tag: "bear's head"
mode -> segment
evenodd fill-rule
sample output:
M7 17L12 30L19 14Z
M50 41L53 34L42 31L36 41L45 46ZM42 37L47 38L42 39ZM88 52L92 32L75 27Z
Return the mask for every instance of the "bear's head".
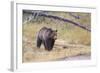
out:
M55 40L57 39L57 30L52 30L51 36L50 37Z

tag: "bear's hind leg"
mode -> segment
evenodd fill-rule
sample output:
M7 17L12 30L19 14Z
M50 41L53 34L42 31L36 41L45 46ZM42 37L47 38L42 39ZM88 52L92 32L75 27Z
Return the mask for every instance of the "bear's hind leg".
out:
M37 40L37 47L40 48L42 41L42 39L41 41L38 37Z

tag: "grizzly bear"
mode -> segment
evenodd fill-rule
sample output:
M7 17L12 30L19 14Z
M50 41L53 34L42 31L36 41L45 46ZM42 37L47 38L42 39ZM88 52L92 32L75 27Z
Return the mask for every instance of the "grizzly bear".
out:
M43 44L45 49L46 50L51 51L53 48L55 41L57 38L57 30L53 30L50 28L44 27L40 29L37 36L37 47L40 48L41 44Z

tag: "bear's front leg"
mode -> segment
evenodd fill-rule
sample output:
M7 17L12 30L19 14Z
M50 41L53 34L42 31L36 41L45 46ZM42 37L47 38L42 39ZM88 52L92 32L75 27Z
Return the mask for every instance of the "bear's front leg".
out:
M53 44L52 46L52 41L50 40L46 40L44 43L45 50L51 51L53 47L52 48Z

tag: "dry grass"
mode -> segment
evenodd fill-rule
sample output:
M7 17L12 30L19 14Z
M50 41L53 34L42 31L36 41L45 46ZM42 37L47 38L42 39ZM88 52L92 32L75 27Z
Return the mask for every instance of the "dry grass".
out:
M46 26L54 28L52 25L47 25L43 23L39 24L34 24L30 23L28 24L24 24L23 29L23 62L34 62L47 61L60 59L69 57L73 56L90 54L91 53L90 42L91 41L90 38L90 33L86 31L84 31L84 30L77 27L76 26L73 30L69 30L65 31L65 28L63 31L62 28L59 28L58 31L58 40L56 40L53 50L49 52L44 49L43 44L42 46L39 50L39 48L36 48L36 37L37 33L40 29L41 27ZM57 28L59 27L58 25Z
M67 46L67 48L62 48L63 46L61 48L57 48L60 47L55 45L56 48L53 48L53 50L49 52L43 49L44 48L38 49L40 48L33 48L38 50L33 51L35 50L25 52L23 56L24 56L24 62L35 62L46 61L59 60L63 58L71 57L81 55L87 55L91 53L91 51L90 47L81 45L76 45L76 46L71 44L70 46Z
M89 32L83 29L71 24L72 23L62 22L62 21L50 18L40 17L39 16L37 21L31 21L23 24L23 41L22 39L23 43L22 42L23 46L23 60L21 61L26 62L32 62L49 61L60 60L64 60L64 58L65 58L81 55L85 56L89 55L90 57L91 53L91 32ZM36 48L36 36L38 31L43 27L45 27L43 26L48 27L53 29L57 29L58 30L57 35L57 39L55 43L52 51L47 51L45 50L43 44L40 49L38 48ZM91 26L91 21L90 23L91 19L89 18L91 18L91 14L87 13L81 13L77 12L72 14L79 16L80 16L80 19L76 19L69 14L69 12L48 12L48 14L58 16L64 18L66 18L73 21L78 23L86 27L90 28Z

